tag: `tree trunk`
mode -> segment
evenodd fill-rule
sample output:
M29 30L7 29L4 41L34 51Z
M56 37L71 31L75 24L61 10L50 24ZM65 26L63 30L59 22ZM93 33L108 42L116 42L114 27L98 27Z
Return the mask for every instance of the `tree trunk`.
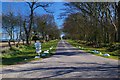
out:
M11 42L12 38L12 35L10 33L10 38L8 42L8 46L11 48L12 48Z
M8 45L11 49L12 47L11 42L11 38L8 42Z
M26 34L26 44L29 45L29 34Z
M10 42L11 42L9 39L8 44L11 49L12 47L12 46Z
M25 43L23 42L26 40L22 40L24 46Z
M118 15L118 42L120 42L120 0L118 3L118 9L117 7Z

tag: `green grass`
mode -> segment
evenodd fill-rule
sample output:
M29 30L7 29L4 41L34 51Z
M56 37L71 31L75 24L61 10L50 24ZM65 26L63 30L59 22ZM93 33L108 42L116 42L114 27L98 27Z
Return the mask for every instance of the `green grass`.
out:
M11 49L2 51L2 55L0 56L2 59L2 64L0 65L8 65L19 64L28 62L32 60L40 60L43 58L35 59L34 57L39 54L35 53L35 49L34 44L32 44L28 46L24 45L20 45L18 48L14 47ZM45 43L42 43L42 53L44 50L48 50L52 45L53 47L53 48L50 52L49 56L46 57L49 57L54 54L55 54L57 44L59 40L53 40ZM25 60L26 59L28 60Z
M119 52L119 50L117 50L112 52L108 51L106 47L99 48L95 48L90 46L87 46L84 44L77 43L76 41L72 40L67 40L67 42L68 42L75 47L79 48L77 47L80 46L84 48L80 50L82 50L89 53L99 56L107 58L116 59L118 60L119 58L119 56L115 54ZM109 55L110 53L110 57L106 57L102 55L93 53L93 52L90 51L95 50L96 50L100 52L102 52L102 54L108 53Z

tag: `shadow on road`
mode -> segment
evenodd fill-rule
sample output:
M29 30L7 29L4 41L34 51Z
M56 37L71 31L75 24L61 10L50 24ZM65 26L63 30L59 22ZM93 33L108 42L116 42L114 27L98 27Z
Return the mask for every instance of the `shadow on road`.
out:
M69 49L62 47L60 47L56 50L60 51L61 50L71 50L69 51L76 50L80 50L77 48L73 48L69 47Z
M63 42L59 43L57 51L55 55L60 55L69 56L76 55L85 54L85 55L87 54L78 50L80 49L76 48L75 48L68 43L67 42L61 43Z
M40 71L38 72L45 71L52 71L49 73L53 75L45 77L43 78L50 78L60 76L67 74L73 73L76 72L81 72L79 73L86 72L96 72L96 71L100 73L105 77L106 76L107 76L111 77L109 76L114 77L112 76L117 77L118 75L118 66L108 65L110 64L105 64L91 63L82 62L76 63L74 61L74 64L82 64L80 65L84 64L89 65L87 64L96 65L94 68L94 66L84 67L80 66L82 67L73 66L75 67L70 67L66 66L66 67L61 66L57 67L49 67L51 66L39 68L38 66L38 68L34 68L22 70L19 71L10 69L2 71L4 72L2 73L8 73L21 72L25 72L29 73L31 71L38 71L36 72ZM64 63L65 63L65 62L61 62L57 64ZM96 76L100 77L99 76L99 75L96 74ZM80 77L80 76L81 75L77 76Z
M81 52L58 52L54 55L60 55L67 56L78 55L82 54L83 55L89 55L87 53Z

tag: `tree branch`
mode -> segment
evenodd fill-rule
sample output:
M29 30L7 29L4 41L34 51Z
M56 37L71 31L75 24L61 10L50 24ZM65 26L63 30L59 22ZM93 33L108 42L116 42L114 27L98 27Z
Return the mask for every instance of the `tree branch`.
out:
M32 9L34 10L39 7L46 8L44 7L48 7L49 4L44 5L38 4L40 5L35 5L37 6Z
M31 9L31 5L30 2L26 2L29 6Z

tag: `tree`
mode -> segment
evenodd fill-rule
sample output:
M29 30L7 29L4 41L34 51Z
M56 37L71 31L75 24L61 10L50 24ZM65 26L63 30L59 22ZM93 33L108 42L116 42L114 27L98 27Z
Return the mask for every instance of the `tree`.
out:
M14 16L13 12L9 12L8 14L3 14L2 17L2 26L3 24L2 28L9 34L10 38L8 42L10 48L13 46L9 43L13 40L14 40L14 31L16 24L17 26L17 21L15 16Z
M42 35L42 39L45 41L47 41L51 39L54 39L55 37L55 39L59 37L60 33L58 28L57 27L55 23L54 16L50 14L46 14L44 15L40 15L42 16L36 15L34 18L34 26L35 26L33 30L35 34L41 34Z
M120 43L120 2L119 0L117 8L118 16L118 40Z
M32 38L32 41L33 39L35 43L36 41L40 39L38 37L36 33Z
M23 22L24 18L19 11L16 17L17 25L18 29L17 27L18 32L15 34L19 34L17 36L17 42L18 40L17 46L18 46L20 41L22 40L24 45L25 38L24 27L23 28L24 24L24 20Z
M29 25L28 26L24 26L26 37L26 44L29 44L29 41L32 29L33 22L33 18L35 9L38 9L36 8L41 7L46 10L46 6L47 7L50 5L48 4L43 4L39 2L35 1L31 2L27 2L28 5L30 9L29 21ZM26 20L25 21L26 23Z
M117 33L119 30L116 23L117 23L116 18L117 18L116 15L116 3L112 3L108 2L110 3L104 2L99 3L93 2L90 3L86 2L69 2L71 3L66 3L65 5L70 7L68 9L64 9L71 15L68 15L68 17L65 21L63 29L67 34L67 36L70 35L69 37L71 37L73 39L81 39L86 41L90 41L96 43L96 44L104 42L102 43L111 43L115 41L119 37L116 37ZM71 11L69 10L70 8L71 10ZM68 28L69 26L69 30Z

